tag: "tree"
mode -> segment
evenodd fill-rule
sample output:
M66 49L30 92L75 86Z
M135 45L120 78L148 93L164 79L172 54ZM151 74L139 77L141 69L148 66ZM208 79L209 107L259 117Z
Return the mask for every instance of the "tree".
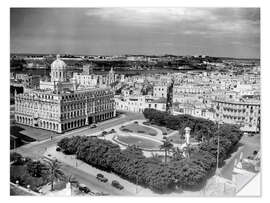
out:
M163 143L160 147L160 149L163 149L165 154L165 164L167 164L167 158L169 150L171 150L173 147L173 145L166 137L163 141Z
M53 160L49 162L48 163L48 178L50 182L51 186L51 191L55 190L54 189L54 185L55 181L60 181L58 180L65 181L66 181L66 177L65 175L60 168L60 165L58 161L57 160Z
M43 164L39 161L31 160L27 162L27 171L31 176L36 177L40 177L45 174L47 169L46 165Z

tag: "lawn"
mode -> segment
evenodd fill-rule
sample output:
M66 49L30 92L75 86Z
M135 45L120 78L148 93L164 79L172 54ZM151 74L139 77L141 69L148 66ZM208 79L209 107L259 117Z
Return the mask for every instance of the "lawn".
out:
M150 135L155 136L157 135L157 131L145 126L140 125L135 123L132 123L125 126L122 126L120 129L120 130L128 132L139 133L146 134Z
M173 130L168 128L156 125L152 124L151 125L152 127L157 128L161 130L163 134L165 133L169 134L173 132Z
M144 138L142 138L134 136L118 136L114 139L116 139L116 141L120 141L120 142L125 144L128 145L135 145L139 147L140 148L144 149L148 149L159 150L162 143L161 143L157 141L152 140Z

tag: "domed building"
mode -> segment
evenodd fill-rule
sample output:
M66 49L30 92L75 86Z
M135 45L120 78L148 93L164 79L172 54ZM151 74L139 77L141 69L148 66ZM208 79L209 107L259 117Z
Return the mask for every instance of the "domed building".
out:
M51 90L59 92L65 89L76 90L73 88L76 88L76 84L73 83L76 81L68 81L67 76L67 67L66 63L62 60L61 61L60 55L57 55L56 58L57 59L53 61L51 65L51 71L50 75L51 77L50 81L40 81L40 89L49 90Z
M62 60L61 60L59 55L57 55L57 59L51 64L51 82L66 82L67 80L67 70L66 66L67 67L66 63Z
M67 74L67 64L62 60L58 54L56 60L51 65L51 77L50 81L40 81L40 89L30 89L21 94L15 94L15 117L16 123L52 131L57 133L61 133L78 128L91 125L91 124L113 118L116 114L114 96L114 92L109 88L98 88L94 87L88 88L78 89L74 78L68 81Z

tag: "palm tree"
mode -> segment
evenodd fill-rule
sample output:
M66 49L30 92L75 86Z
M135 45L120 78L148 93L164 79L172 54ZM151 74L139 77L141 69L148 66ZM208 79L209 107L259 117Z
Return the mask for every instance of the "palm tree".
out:
M165 155L165 165L167 162L167 155L169 154L167 154L169 151L170 150L173 148L173 144L167 139L169 138L165 138L163 141L163 143L160 147L160 149L164 149Z
M55 159L56 160L51 160L53 161L48 162L48 178L50 182L51 186L51 191L55 190L54 189L54 182L59 180L66 181L66 177L62 170L60 168L60 163Z

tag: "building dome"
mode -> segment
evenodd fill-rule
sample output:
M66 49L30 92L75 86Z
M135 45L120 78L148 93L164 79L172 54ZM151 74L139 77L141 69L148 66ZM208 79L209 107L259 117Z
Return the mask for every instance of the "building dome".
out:
M51 64L51 81L54 82L63 82L67 81L67 72L66 63L62 60L61 60L59 55L57 55L57 59Z
M57 55L57 59L56 60L52 62L51 67L51 69L66 69L66 63L62 60L61 60L59 55Z

